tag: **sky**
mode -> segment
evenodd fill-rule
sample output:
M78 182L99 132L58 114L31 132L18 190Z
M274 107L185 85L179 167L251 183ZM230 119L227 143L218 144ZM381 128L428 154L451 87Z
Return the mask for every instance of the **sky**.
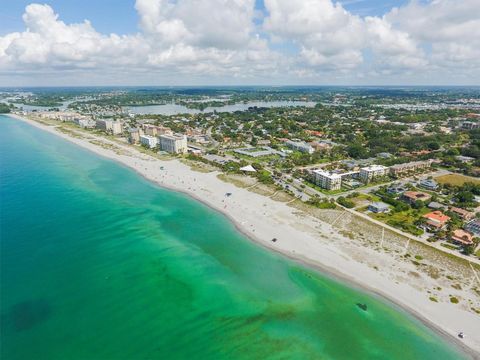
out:
M39 3L22 0L2 0L0 15L0 86L152 85L156 86L183 85L480 85L480 0L162 0L44 0Z

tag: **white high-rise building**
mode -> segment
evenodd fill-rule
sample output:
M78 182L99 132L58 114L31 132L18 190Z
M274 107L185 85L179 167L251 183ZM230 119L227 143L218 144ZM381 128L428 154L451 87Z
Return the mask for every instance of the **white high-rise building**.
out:
M387 175L388 171L388 168L382 165L373 165L365 167L364 167L360 169L360 175L359 173L360 178L364 183L368 183L374 179L380 177Z
M152 136L146 135L140 135L140 143L149 147L150 148L155 148L158 144L158 138Z
M313 175L315 184L316 184L322 188L329 190L337 190L341 189L342 177L341 175L322 170L314 170Z
M302 141L295 141L289 140L284 144L290 148L291 148L298 151L303 152L310 154L311 154L314 152L314 148L307 143L306 143Z
M167 134L159 136L160 145L160 149L167 152L172 153L179 154L183 154L187 152L187 139L186 135L177 134L171 135L165 135Z

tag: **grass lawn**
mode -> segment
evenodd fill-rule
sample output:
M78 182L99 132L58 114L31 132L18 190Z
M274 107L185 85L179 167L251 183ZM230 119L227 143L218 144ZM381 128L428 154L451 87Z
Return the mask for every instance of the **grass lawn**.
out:
M413 223L422 216L431 211L427 208L423 208L419 210L410 209L410 210L399 212L394 212L383 214L376 214L372 213L371 215L373 218L386 223L391 226L396 227L410 233L414 235L419 235L423 234L423 230L422 230Z
M342 193L347 191L349 191L344 189L336 190L330 190L324 189L308 181L305 181L304 184L326 195L334 195Z
M480 179L463 175L461 174L449 174L441 176L435 178L436 181L441 184L448 184L456 186L460 186L464 184L465 183L472 182L470 183L480 184Z

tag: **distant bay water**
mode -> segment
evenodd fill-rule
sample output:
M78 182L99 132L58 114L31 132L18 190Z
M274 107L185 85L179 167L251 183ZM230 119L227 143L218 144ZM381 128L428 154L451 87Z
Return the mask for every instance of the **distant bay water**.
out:
M263 108L284 107L295 107L299 106L306 107L314 107L317 103L309 101L249 101L251 102L233 104L216 107L207 107L202 110L189 108L183 105L175 104L174 103L161 105L135 106L125 107L130 112L136 114L157 114L166 115L189 114L209 113L216 112L226 112L245 111L253 107Z
M130 170L40 130L5 116L0 116L0 260L1 359L343 359L462 359L463 355L452 345L412 317L383 300L359 291L257 246L242 236L226 218L186 196L154 186ZM366 311L357 304L367 304Z

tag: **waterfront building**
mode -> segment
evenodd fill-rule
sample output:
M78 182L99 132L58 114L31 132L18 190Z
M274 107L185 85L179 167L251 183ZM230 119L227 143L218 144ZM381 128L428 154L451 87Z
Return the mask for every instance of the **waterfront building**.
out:
M437 231L443 229L446 225L446 224L450 219L450 217L444 214L440 211L433 211L433 212L423 215L423 218L426 219L425 227L429 230Z
M375 213L385 213L390 211L390 208L388 204L381 202L375 202L368 205L368 210Z
M360 178L364 183L368 183L374 179L380 177L387 175L388 172L388 168L382 165L369 165L371 166L364 167L360 169Z
M101 119L103 120L96 120L96 128L97 128L106 132L108 132L114 135L118 135L122 133L123 131L122 123L118 121L109 120L105 120Z
M451 239L452 241L461 245L464 246L472 245L474 243L473 240L474 235L469 232L461 229L456 229L458 230L454 230Z
M128 139L131 144L136 144L140 143L140 136L143 135L143 131L140 130L142 129L136 128L132 128L128 130L129 134Z
M156 137L151 136L147 135L140 135L140 143L149 147L150 148L155 148L158 144L158 138Z
M302 141L297 141L287 140L285 143L286 146L294 150L311 154L314 152L314 148L308 144Z
M322 188L329 190L338 190L341 188L342 178L340 174L332 173L327 171L321 170L314 170L313 175L314 183Z
M75 118L74 122L78 125L83 128L95 128L96 124L96 123L94 120L86 118Z
M182 154L186 153L188 149L187 143L187 139L186 135L179 134L169 135L166 134L159 137L160 149L169 153Z
M162 126L158 126L150 124L143 124L143 129L146 135L153 136L158 136L166 134L168 135L172 135L173 133L170 128L169 128Z

